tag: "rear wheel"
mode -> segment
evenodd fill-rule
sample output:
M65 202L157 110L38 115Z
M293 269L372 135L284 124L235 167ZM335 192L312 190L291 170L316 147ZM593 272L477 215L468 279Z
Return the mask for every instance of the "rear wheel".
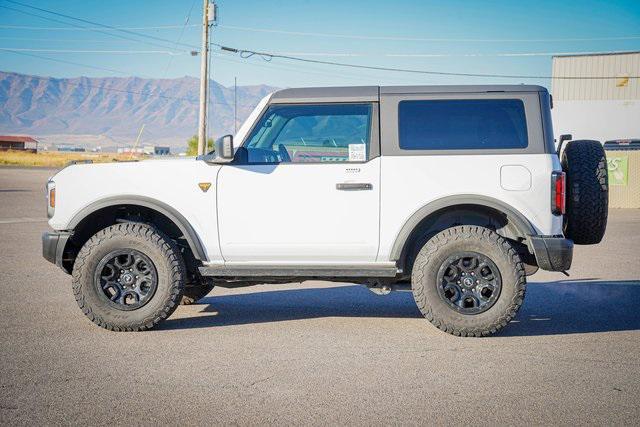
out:
M123 223L110 226L100 231L88 240L79 252L75 261L72 275L73 291L78 305L89 319L103 328L116 331L137 331L150 329L168 317L176 308L182 296L184 287L185 267L178 248L173 241L158 230L146 224L132 223Z
M496 332L505 326L516 314L524 299L526 284L524 265L516 251L508 241L493 231L486 228L475 226L458 226L447 229L431 238L418 253L412 270L412 290L418 307L427 320L443 331L457 336L485 336Z
M601 143L597 141L587 140L575 140L568 143L562 154L562 167L566 174L567 183L566 206L563 228L565 236L573 240L575 244L586 245L599 243L603 238L606 228L608 213L608 180L606 154Z

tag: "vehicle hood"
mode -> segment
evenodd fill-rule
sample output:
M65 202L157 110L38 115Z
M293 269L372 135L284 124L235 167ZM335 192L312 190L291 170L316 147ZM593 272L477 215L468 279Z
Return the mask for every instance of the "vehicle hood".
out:
M49 224L58 229L64 226L80 211L94 203L106 200L133 200L137 199L154 200L172 206L188 207L196 203L209 204L201 199L215 197L215 191L210 191L214 186L220 166L191 158L175 159L89 164L75 164L64 168L51 178L56 187L56 204L55 213ZM208 191L201 190L201 183L209 183Z

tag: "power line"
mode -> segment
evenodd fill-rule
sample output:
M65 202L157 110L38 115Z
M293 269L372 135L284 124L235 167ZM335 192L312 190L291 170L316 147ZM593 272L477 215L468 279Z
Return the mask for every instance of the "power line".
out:
M408 37L380 36L353 35L329 33L303 32L268 29L225 25L219 25L219 27L234 30L290 35L320 37L385 41L409 41L432 42L478 42L482 43L505 42L567 42L600 41L631 40L640 39L640 35L611 37L585 38L552 38L530 39L492 39L470 38L430 38Z
M535 79L580 80L601 80L625 78L638 79L640 76L546 76L493 74L446 72L441 71L409 69L375 66L370 66L329 61L314 60L287 55L238 49L211 43L225 52L237 53L245 60L257 54L268 62L273 58L278 58L301 62L380 71L435 75L477 77L498 78ZM51 49L13 48L0 47L0 50L17 54L26 54L26 52L55 53L76 53L99 54L167 54L173 56L183 54L166 51L144 51L122 50L85 50ZM68 61L34 55L28 55L41 59L59 62L89 68L108 71L123 74L129 74L111 69ZM514 54L513 55L525 56L528 54ZM404 56L399 54L389 56ZM543 54L547 56L557 54Z
M35 58L45 60L87 68L127 75L130 74L122 71L91 65L78 63L76 62L46 57L34 54L19 51L15 51L3 48L0 48L0 51L9 52L11 53ZM31 77L36 77L35 75Z
M279 55L303 57L379 57L402 58L437 58L460 57L541 57L556 56L579 55L598 55L609 54L612 52L598 52L591 51L587 52L530 52L490 53L399 53L395 54L367 53L339 52L274 52L269 55ZM173 51L151 50L89 50L67 49L52 49L9 47L4 47L4 49L15 51L38 52L65 53L90 53L113 54L166 54L172 56L191 54L191 51ZM626 54L635 53L638 51L617 51L616 54ZM39 39L42 41L48 41L48 39ZM25 40L39 40L37 39L22 39ZM82 41L80 40L65 40L68 41Z
M376 53L350 52L284 52L278 51L273 54L303 57L379 57L402 58L437 58L460 57L542 57L553 56L610 54L612 52L584 51L556 52L507 52L485 53ZM103 50L56 50L56 52L85 53L165 53L171 55L191 54L191 51L133 51L129 50L125 51L119 50L115 51ZM37 41L52 42L88 42L111 43L116 42L112 40L62 39L38 38L4 37L0 37L1 40ZM27 51L42 52L55 51L49 49L30 49ZM626 54L635 53L638 51L616 51L617 54ZM28 50L24 48L6 48L13 50ZM184 32L181 32L178 41L180 40Z
M284 55L300 57L386 57L395 58L399 57L414 58L431 58L464 57L535 57L540 56L544 57L549 56L586 55L596 55L609 54L612 52L595 52L592 51L588 52L517 52L495 53L395 53L391 54L377 53L331 52L273 52L272 55ZM635 53L638 51L617 51L616 54L624 54Z
M10 10L24 14L28 16L36 17L42 19L50 21L59 23L73 27L76 29L87 29L87 27L73 23L63 21L53 18L36 14L22 10L9 7L4 5L0 5L0 7L5 9ZM116 37L121 39L149 45L157 47L161 47L167 49L168 47L164 45L159 44L136 39L129 37L123 35L110 33L99 29L90 30L99 33L104 34L110 37ZM4 0L9 1L11 0Z
M65 27L48 27L36 26L14 25L0 25L0 29L14 29L35 30L58 31L70 31L74 29ZM161 25L157 26L140 26L136 27L118 26L113 26L113 29L120 30L140 30L163 29L179 29L183 27L183 25ZM92 31L103 27L84 27L83 30L88 31ZM197 24L190 24L186 27L197 27Z
M180 42L184 34L184 32L189 22L191 15L192 12L197 0L192 0L192 3L187 14L184 24L181 30L176 43ZM163 74L163 78L165 78L173 61L173 57L170 57L166 67Z
M5 0L7 2L38 11L48 13L57 16L91 25L92 25L140 37L172 44L175 44L191 48L197 47L193 45L182 43L174 43L173 41L163 38L137 32L130 30L124 29L101 23L84 19L42 8L11 0Z
M16 52L29 52L52 53L77 53L100 54L164 54L172 56L187 54L189 52L177 52L153 50L84 50L62 49L47 49L27 48L5 47L0 47L0 49Z
M488 74L478 73L467 73L426 70L409 69L389 67L360 65L333 61L327 61L311 59L273 53L236 48L214 44L225 52L238 54L243 59L249 58L256 55L268 62L275 58L284 59L294 61L343 67L361 69L418 74L449 76L477 77L492 78L530 79L577 80L603 80L624 78L635 79L640 78L640 76L545 76L523 75Z
M310 63L360 69L418 74L450 76L497 78L534 79L557 79L562 80L567 79L584 80L607 79L616 79L621 77L619 76L556 76L510 75L496 74L470 73L449 72L426 70L408 69L389 67L360 65L333 61L326 61L302 58L297 56L282 54L257 51L227 47L217 44L212 43L212 45L219 47L222 51L236 53L242 58L245 59L255 55L262 57L266 61L270 61L274 58ZM170 40L165 39L131 31L71 16L26 4L12 0L4 0L11 3L43 12L97 26L130 34L141 37L172 43ZM191 47L195 46L182 43L174 43L177 45L182 45ZM629 78L640 78L637 76L621 76ZM21 12L26 13L26 12L14 9ZM457 41L463 41L462 38ZM491 41L487 39L485 41Z
M8 48L0 48L0 50L32 57L40 59L88 68L99 70L112 72L125 75L130 75L130 73L112 69L69 61L25 53L28 52L60 52L56 50L28 49ZM266 65L255 63L248 63L238 60L232 60L228 55L213 54L219 56L221 60L240 64L244 64L252 66L256 66L308 74L313 74L325 76L341 77L345 77L345 74L330 73L319 71L304 69L294 68L272 64ZM75 51L65 50L66 53L76 52L91 53L104 53L110 51ZM136 51L125 51L117 53L136 53ZM354 80L362 76L350 75ZM240 105L253 107L252 105L240 104ZM155 51L148 51L147 53L152 53Z
M637 53L637 51L598 52L597 51L585 52L581 51L577 52L528 52L520 53L516 52L498 53L478 53L446 54L432 54L428 53L424 54L423 53L409 54L385 54L384 57L424 57L428 58L447 57L538 57L559 56L582 55L607 55L612 53L619 54L626 54Z
M602 41L613 41L636 40L640 39L640 35L613 36L609 37L561 38L541 38L535 39L517 38L513 39L479 38L436 38L416 37L394 36L374 36L311 32L304 32L259 28L218 24L218 27L232 30L302 36L336 38L364 40L389 41L408 41L431 42L469 42L490 43L509 42L507 43L520 42L579 42ZM183 25L157 25L155 26L112 26L110 30L149 30L178 29L183 28ZM31 26L9 25L0 25L0 29L13 29L36 30L59 31L70 31L74 29L66 27L53 27ZM103 27L86 27L82 30L92 31ZM188 24L187 28L194 28L199 27L199 24Z
M230 56L219 53L212 53L212 55L216 56L218 60L239 64L243 64L247 66L281 70L307 74L313 74L325 77L331 77L346 78L361 83L363 78L362 74L340 72L322 71L317 68L311 68L307 65L301 65L306 68L300 68L295 65L291 66L276 64L272 62L268 63L264 63L243 61L239 59L235 59Z
M25 15L35 17L54 22L60 23L66 25L70 25L75 27L77 28L80 26L77 26L73 24L67 23L67 22L44 16L32 13L18 9L6 6L7 5L0 5L0 8L6 9L11 11L18 12ZM68 27L65 29L71 30L75 30L75 28L68 28ZM81 28L86 29L85 27L80 27ZM6 26L9 27L13 27L11 26Z
M21 37L4 37L0 36L0 40L8 40L27 41L50 42L71 42L94 43L122 43L126 40L100 39L91 39L79 38L75 39L69 38L43 38ZM140 43L146 43L145 41Z

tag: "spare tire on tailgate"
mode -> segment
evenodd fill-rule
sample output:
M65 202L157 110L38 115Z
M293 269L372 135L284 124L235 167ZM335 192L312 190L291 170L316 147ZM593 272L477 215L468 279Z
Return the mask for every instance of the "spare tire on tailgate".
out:
M566 175L566 211L563 229L565 236L573 240L575 244L583 245L596 244L602 240L606 227L608 212L608 180L606 155L601 142L590 140L575 140L568 143L562 154L561 161L562 167Z

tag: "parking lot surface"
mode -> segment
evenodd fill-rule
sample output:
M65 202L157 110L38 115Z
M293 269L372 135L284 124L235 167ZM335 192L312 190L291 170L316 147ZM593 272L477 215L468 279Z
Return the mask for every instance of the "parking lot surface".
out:
M570 278L558 273L539 272L530 278L525 302L516 319L499 335L485 339L459 338L442 333L421 317L408 291L378 297L360 285L319 282L259 286L234 290L215 289L198 305L181 307L158 329L142 333L115 333L100 329L86 319L76 305L70 286L70 277L42 258L40 236L47 228L43 185L53 170L0 168L0 424L257 424L468 424L638 424L640 411L640 210L611 210L606 238L601 245L576 248Z

